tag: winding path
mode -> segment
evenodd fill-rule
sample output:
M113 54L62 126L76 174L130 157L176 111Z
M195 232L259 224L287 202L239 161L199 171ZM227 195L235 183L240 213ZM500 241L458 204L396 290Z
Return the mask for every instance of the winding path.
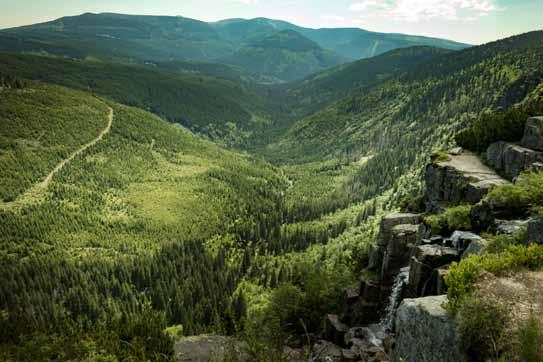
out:
M109 111L108 118L108 124L98 135L98 136L89 142L83 145L63 160L46 176L44 180L36 184L24 193L20 195L17 199L11 202L0 202L0 209L16 209L32 201L40 198L43 196L43 192L46 190L54 176L67 164L77 156L100 141L104 136L110 132L112 125L114 114L113 109L108 106Z
M109 112L108 119L108 123L106 127L99 134L96 138L80 147L79 149L73 152L70 156L59 163L46 177L40 184L39 182L39 187L44 189L47 188L54 175L60 171L65 165L77 156L100 141L106 134L110 132L113 120L113 109L108 106Z

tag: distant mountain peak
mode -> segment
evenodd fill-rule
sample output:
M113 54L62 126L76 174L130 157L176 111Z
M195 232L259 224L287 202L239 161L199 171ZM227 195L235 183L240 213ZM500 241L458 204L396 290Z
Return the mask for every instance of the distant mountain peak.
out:
M252 47L266 48L271 49L284 49L298 52L302 52L316 50L322 50L322 48L315 42L309 39L296 31L290 29L286 29L278 32L251 44Z

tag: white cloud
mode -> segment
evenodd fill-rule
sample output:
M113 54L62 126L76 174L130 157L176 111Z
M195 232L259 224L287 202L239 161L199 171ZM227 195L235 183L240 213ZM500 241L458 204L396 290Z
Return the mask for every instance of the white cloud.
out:
M363 0L363 1L351 4L349 7L349 10L355 12L361 12L366 10L369 8L379 6L379 2L375 0Z
M454 20L464 20L469 21L489 14L492 12L499 10L493 0L387 0L383 1L369 0L365 0L361 2L353 3L348 9L357 12L364 12L375 16L409 22L417 22L423 20L435 19Z
M254 5L258 4L259 0L233 0L233 2L241 3L247 5Z
M336 15L330 14L332 15L321 15L321 19L325 20L326 21L344 21L345 19L344 17Z

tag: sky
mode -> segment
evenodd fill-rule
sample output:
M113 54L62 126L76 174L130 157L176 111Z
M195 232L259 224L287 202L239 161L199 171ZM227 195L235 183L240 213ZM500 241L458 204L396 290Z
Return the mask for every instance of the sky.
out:
M357 27L373 31L411 34L445 38L472 44L478 44L533 30L543 30L543 0L0 0L0 28L14 27L52 20L64 16L80 14L86 12L111 12L132 14L184 16L206 21L214 21L229 18L246 18L265 17L284 20L303 26L315 28L326 27Z

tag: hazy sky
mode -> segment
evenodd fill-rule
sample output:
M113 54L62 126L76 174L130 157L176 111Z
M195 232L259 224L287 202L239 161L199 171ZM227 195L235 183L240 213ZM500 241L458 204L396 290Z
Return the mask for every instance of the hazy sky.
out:
M266 17L285 20L307 27L359 27L369 30L384 32L397 32L440 37L477 44L532 30L543 30L543 0L0 0L0 28L4 28L46 21L69 15L74 15L86 12L113 12L134 14L179 15L209 21L235 17L247 18Z

